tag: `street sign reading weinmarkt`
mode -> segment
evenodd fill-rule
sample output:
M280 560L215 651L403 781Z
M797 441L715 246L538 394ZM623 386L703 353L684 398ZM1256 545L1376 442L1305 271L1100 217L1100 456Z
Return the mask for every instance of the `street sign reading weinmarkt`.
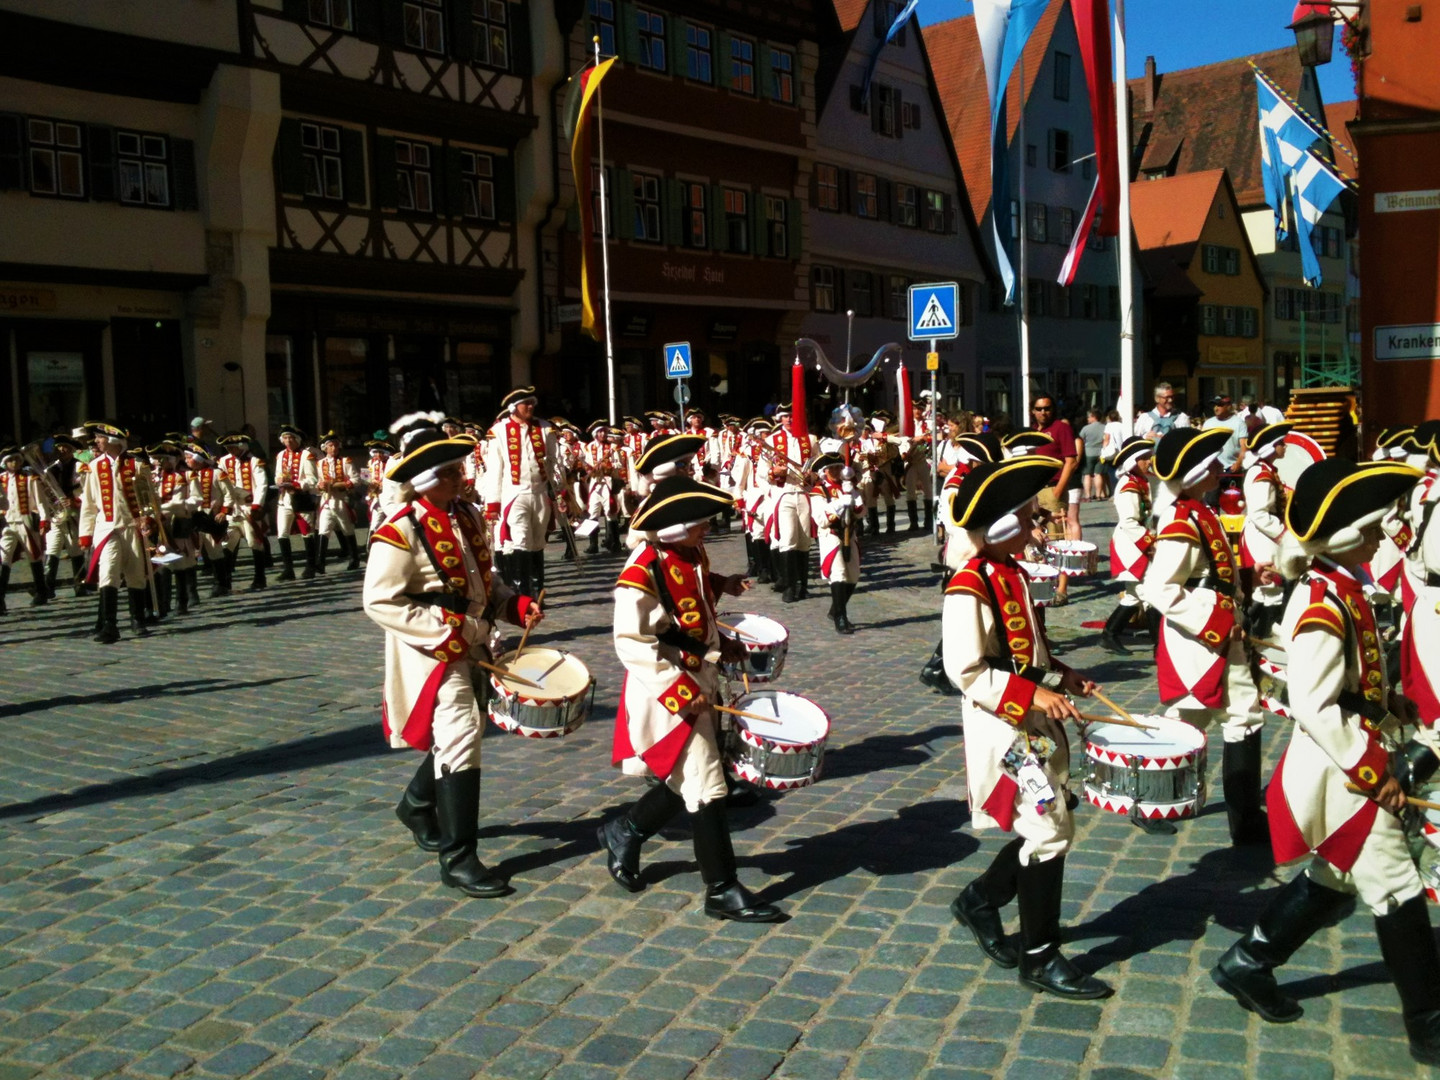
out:
M693 368L691 346L688 341L665 344L663 352L665 376L670 379L687 379L693 376Z
M928 341L957 338L958 334L959 314L958 284L953 282L913 285L909 287L909 338L913 341Z

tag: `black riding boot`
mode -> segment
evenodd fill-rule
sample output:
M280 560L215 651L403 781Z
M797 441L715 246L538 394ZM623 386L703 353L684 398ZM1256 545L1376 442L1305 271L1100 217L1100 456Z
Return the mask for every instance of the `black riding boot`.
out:
M86 562L83 556L73 556L70 560L72 572L72 583L74 595L78 597L86 594L88 590L85 579L87 569Z
M1163 622L1161 614L1154 607L1146 607L1145 617L1148 630L1153 646L1158 648Z
M754 547L754 540L747 531L742 534L747 564L742 576L754 579L758 573L758 569Z
M57 583L60 560L59 556L48 556L45 561L45 586L47 594L50 599L55 599L57 595Z
M283 582L295 580L294 561L291 541L289 537L278 538L278 546L281 554L282 570L276 577L277 582Z
M1261 790L1261 732L1255 731L1248 735L1243 742L1225 742L1222 761L1222 788L1227 807L1228 824L1233 846L1270 844L1270 836L1266 814L1262 811Z
M452 772L445 766L445 774L436 780L437 817L440 836L439 849L440 882L473 897L490 898L507 895L511 890L507 883L484 866L477 857L480 774L478 768Z
M643 842L658 833L684 806L683 799L666 785L661 783L654 785L625 813L608 821L597 829L597 837L608 853L608 869L613 879L628 892L635 893L643 890L644 885L639 876L639 859Z
M753 540L753 554L758 572L756 579L757 584L769 584L773 582L772 559L772 550L768 542L761 540Z
M541 550L530 553L531 565L531 579L534 592L526 595L536 596L546 588L546 571L545 552L543 548Z
M836 631L843 635L849 635L854 633L854 626L849 622L846 610L851 585L843 583L831 583L830 588L832 600L831 613Z
M190 594L190 600L191 604L198 605L200 601L198 583L198 571L193 568L187 572Z
M341 534L341 541L342 551L349 555L345 570L350 571L360 570L360 556L355 533Z
M1299 947L1337 914L1349 898L1346 894L1321 886L1303 872L1280 890L1247 933L1224 953L1211 971L1212 980L1245 1007L1273 1023L1288 1023L1299 1019L1304 1011L1296 1001L1280 992L1272 971L1288 960ZM1405 946L1410 949L1420 943L1412 941ZM1427 925L1424 937L1430 938Z
M927 498L924 503L924 528L926 533L933 536L934 532L934 519L935 503L933 499Z
M999 910L1016 897L1019 865L1018 854L1024 842L1018 838L1006 844L981 876L966 886L951 904L950 909L956 920L969 928L982 951L999 967L1013 970L1018 964L1017 949L1007 939Z
M1399 993L1411 1056L1418 1062L1433 1066L1440 1065L1440 961L1429 920L1424 895L1417 895L1386 915L1376 917L1375 923L1383 958Z
M959 692L945 673L943 659L943 642L936 646L932 654L920 671L919 678L922 683L946 695L951 695Z
M590 555L598 554L600 549L600 538L601 528L597 527L589 536L587 542L586 553ZM607 545L608 543L608 535L607 536ZM606 532L608 533L608 525Z
M317 538L316 546L315 573L319 575L327 575L327 570L329 539L329 535L322 535Z
M44 567L42 561L36 560L29 563L33 584L33 594L30 606L40 606L49 602L49 592L45 583Z
M174 578L176 609L177 615L187 615L189 611L190 600L189 587L190 576L194 573L194 569L174 571Z
M1034 989L1073 999L1090 999L1108 997L1112 992L1110 987L1076 968L1060 952L1060 916L1065 858L1062 854L1043 862L1035 862L1019 867L1017 873L1017 889L1019 905L1021 950L1018 957L1020 982Z
M772 580L771 585L773 591L783 596L787 593L789 585L788 578L790 565L787 552L781 551L772 545L769 549L769 559L771 567Z
M253 562L253 572L252 581L248 591L255 592L264 590L267 586L264 559L261 552L252 550Z
M1128 623L1133 613L1133 606L1117 605L1106 621L1101 637L1100 644L1103 649L1109 652L1122 655L1129 655L1130 651L1119 639L1119 635Z
M798 572L799 590L799 598L803 600L808 599L808 581L810 574L810 555L808 551L799 549L796 560L796 568Z
M893 535L895 531L895 526L896 508L892 503L886 507L886 535Z
M146 589L128 589L128 604L130 617L129 628L131 632L140 636L148 636L150 632L148 628L145 607L148 597Z
M806 571L805 561L806 553L798 550L792 550L782 553L781 558L785 566L785 588L782 598L783 602L790 603L798 602L802 598L801 594L802 584Z
M238 562L238 548L226 551L223 566L223 595L229 596L233 593L234 579L234 572Z
M622 526L620 521L615 520L607 522L607 530L606 550L612 554L619 554L623 551L622 536Z
M7 610L5 600L12 568L7 564L0 564L0 615L6 614ZM97 619L97 634L99 631L101 622Z
M110 644L120 640L117 623L118 617L118 587L101 587L98 591L98 602L99 610L97 632L94 639L97 643Z
M916 500L911 499L907 501L907 512L910 531L914 532L919 530L918 507Z
M434 774L433 750L425 755L395 808L396 817L412 834L417 846L426 852L439 852L441 843L441 834L437 814L436 780Z
M169 616L172 606L173 581L174 583L173 571L162 569L156 575L156 595L158 606L156 621L161 621Z
M754 897L737 879L735 859L728 826L725 802L721 799L703 805L691 815L695 854L706 889L704 908L706 914L714 918L745 922L774 922L783 918L783 913L777 908Z
M300 574L301 579L306 580L313 579L317 572L317 538L311 534L302 538L305 551L305 565Z
M878 536L880 529L877 503L876 505L870 507L867 512L866 523L866 533L872 537Z

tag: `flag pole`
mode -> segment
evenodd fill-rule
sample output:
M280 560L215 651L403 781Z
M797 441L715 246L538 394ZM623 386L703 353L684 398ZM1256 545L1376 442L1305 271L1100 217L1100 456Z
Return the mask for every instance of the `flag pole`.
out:
M1135 345L1132 226L1130 204L1131 163L1124 0L1115 0L1115 86L1119 191L1117 253L1119 270L1118 285L1120 296L1120 370L1121 392L1117 406L1123 431L1127 437L1132 433L1135 414Z
M1030 418L1031 386L1031 362L1028 317L1027 260L1027 241L1028 225L1026 203L1027 150L1025 116L1025 69L1022 49L1018 62L1019 94L1019 116L1017 132L1019 170L1018 197L1019 262L1019 301L1018 308L1020 335L1022 426L1028 426Z
M599 167L600 213L603 304L608 390L609 425L615 426L617 414L615 364L611 322L610 281L608 254L608 215L609 207L606 177L606 164L603 119L603 87L597 86L596 91ZM600 64L600 38L597 34L593 39L596 66Z

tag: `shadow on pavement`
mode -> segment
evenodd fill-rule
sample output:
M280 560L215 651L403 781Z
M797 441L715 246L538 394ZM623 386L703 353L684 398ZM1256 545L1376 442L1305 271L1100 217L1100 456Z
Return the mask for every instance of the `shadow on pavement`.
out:
M87 696L75 695L63 695L11 705L0 706L0 718L63 707L70 708L103 705L113 705L135 700L157 697L173 697L220 692L231 690L249 690L262 686L308 678L308 674L272 678L252 681L238 681L218 679L201 679L118 689Z
M962 728L957 724L930 727L924 731L891 735L874 735L855 743L826 751L820 782L851 777L889 769L922 764L930 759L936 753L930 744L937 739L959 737Z

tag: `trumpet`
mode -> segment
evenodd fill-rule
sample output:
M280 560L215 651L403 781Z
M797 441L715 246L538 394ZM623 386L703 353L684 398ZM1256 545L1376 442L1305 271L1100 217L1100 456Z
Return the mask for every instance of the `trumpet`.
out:
M806 471L804 466L776 450L762 440L758 439L746 432L745 436L756 446L774 469L784 469L787 481L802 486L806 483Z
M70 509L70 499L61 489L55 479L46 466L40 454L38 441L33 441L24 446L21 451L22 458L32 473L39 479L46 498L47 510L52 518Z

